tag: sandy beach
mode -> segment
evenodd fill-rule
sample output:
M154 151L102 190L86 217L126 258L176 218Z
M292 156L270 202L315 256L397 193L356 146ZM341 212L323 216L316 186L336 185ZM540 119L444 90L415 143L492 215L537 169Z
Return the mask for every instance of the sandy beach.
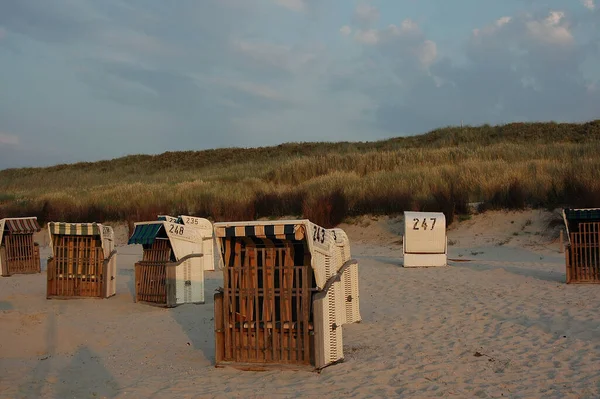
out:
M364 217L340 226L350 237L352 256L359 260L361 323L344 326L343 335L345 361L317 373L280 371L254 372L214 368L213 293L222 283L221 272L206 272L206 304L184 305L169 310L133 302L134 285L133 265L141 256L141 246L126 246L127 230L122 226L115 226L118 242L117 295L109 299L46 300L46 258L50 253L44 231L37 237L42 247L42 274L0 278L0 398L232 398L290 398L311 397L366 398L370 397L449 398L600 398L600 287L593 285L565 285L565 259L556 237L545 229L549 212L532 210L521 212L487 212L449 227L449 268L406 269L402 267L402 218Z

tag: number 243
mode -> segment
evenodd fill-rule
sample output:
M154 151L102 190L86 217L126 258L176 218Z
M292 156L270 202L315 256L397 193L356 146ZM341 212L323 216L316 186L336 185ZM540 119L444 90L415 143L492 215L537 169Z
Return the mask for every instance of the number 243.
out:
M325 229L318 227L316 227L313 234L313 241L324 243L325 237Z
M414 224L413 226L413 230L420 230L419 225L420 219L416 218L413 219ZM427 230L428 225L427 222L427 218L423 218L421 225L421 226L423 230ZM428 219L432 221L431 230L433 230L436 223L437 218L430 218Z

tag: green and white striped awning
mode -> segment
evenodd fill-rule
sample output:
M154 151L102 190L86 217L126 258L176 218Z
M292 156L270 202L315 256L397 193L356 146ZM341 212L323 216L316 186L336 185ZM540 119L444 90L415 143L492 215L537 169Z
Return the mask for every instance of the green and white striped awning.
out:
M96 223L76 223L54 222L49 222L48 225L49 232L53 234L68 235L81 235L88 236L86 235L100 236L100 226Z
M572 209L566 208L564 210L567 221L577 221L581 222L586 221L600 221L600 208L578 209Z
M596 223L600 222L600 208L575 209L565 208L563 211L563 215L564 221L566 228L567 236L570 242L570 233L575 233L580 231L580 224L585 223L596 222Z
M276 221L271 224L256 223L256 225L244 224L237 224L234 222L229 223L225 222L217 224L215 230L216 237L222 238L243 237L254 237L285 240L303 240L305 235L305 228L303 224L287 223L281 223Z
M134 244L151 245L154 241L158 233L163 226L162 222L154 224L144 224L136 225L134 231L132 235L128 241L128 245Z

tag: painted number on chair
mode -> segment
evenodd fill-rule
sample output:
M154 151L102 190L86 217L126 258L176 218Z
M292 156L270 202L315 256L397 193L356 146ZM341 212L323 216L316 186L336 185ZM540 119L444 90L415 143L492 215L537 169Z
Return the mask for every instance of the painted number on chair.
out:
M414 218L413 220L414 224L413 226L413 230L428 230L429 226L427 222L428 218L423 218L422 221L418 218ZM437 220L437 218L429 218L429 222L430 220L431 222L430 230L433 230Z
M179 235L183 235L184 233L184 227L183 225L179 225L171 224L170 227L169 232L175 234Z
M198 225L199 223L198 219L197 218L187 217L185 223L185 224L192 225Z
M324 229L320 227L315 227L313 235L313 241L321 243L324 243L325 237L325 229Z

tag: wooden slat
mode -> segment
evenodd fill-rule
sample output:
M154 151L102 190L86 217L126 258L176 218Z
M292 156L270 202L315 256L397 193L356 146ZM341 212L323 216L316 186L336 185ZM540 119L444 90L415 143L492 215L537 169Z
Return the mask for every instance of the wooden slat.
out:
M240 357L239 361L245 361L250 359L250 349L248 343L250 339L250 328L244 328L245 322L252 320L252 298L250 294L251 292L251 280L250 259L252 255L252 248L245 248L242 250L243 256L242 266L239 270L239 298L240 296L239 307L240 336L239 338L241 343L240 350Z
M262 265L262 254L265 252L260 252L255 246L253 249L254 256L250 258L250 266L252 273L252 277L251 282L253 286L253 292L254 296L253 301L253 310L255 325L257 320L262 320L259 311L259 296L263 296L259 292L258 278L259 270L259 257ZM257 324L254 329L253 339L254 341L254 352L252 355L254 359L258 361L262 355L261 350L259 337L262 330Z
M233 352L232 333L229 326L233 321L231 318L231 308L232 292L230 288L232 280L232 270L231 266L233 261L232 257L234 257L233 248L231 240L225 240L224 247L224 271L223 276L224 280L223 309L224 330L224 360L233 360Z
M282 320L282 323L292 323L294 319L292 314L293 284L293 276L294 278L293 269L294 266L293 261L293 245L286 243L283 256L284 260L283 267L284 272L283 289L284 300L283 304L285 312L285 319ZM285 338L282 334L282 342L285 347L284 356L285 363L291 362L292 358L292 336L291 331L287 331Z
M600 222L588 222L579 224L579 231L570 233L570 244L566 252L567 283L600 283Z
M166 262L162 262L140 261L135 264L136 292L136 301L154 303L167 305L166 280Z
M275 247L272 241L268 240L265 240L265 247L263 250L263 267L262 272L263 296L262 319L266 322L274 323L275 307L275 291L274 282L275 260ZM273 333L270 340L268 334L264 334L265 361L269 362L274 360L275 356L273 352L274 348L273 341Z
M168 276L171 271L166 264L171 260L172 249L168 240L156 239L151 245L143 250L142 260L135 264L135 293L136 301L165 306L175 305L169 303L169 291L168 282L173 279Z
M160 261L169 261L171 256L172 249L168 240L156 239L153 243L149 248L143 250L143 261L149 261L153 262Z
M242 256L242 249L241 242L239 239L235 241L234 263L232 269L233 269L232 278L232 298L231 303L232 307L231 312L231 318L234 326L231 337L234 350L234 359L241 362L240 349L237 343L239 339L235 325L236 322L242 322L238 318L238 309L240 302L239 285L241 265L243 261Z
M223 293L216 293L214 296L214 306L215 334L215 356L216 362L223 361L225 357L224 348L225 343L224 339L223 298Z
M2 245L5 251L5 260L8 273L6 275L19 274L41 273L40 265L39 250L34 243L32 234L8 234L4 237Z
M73 236L57 235L54 239L54 258L48 264L48 297L101 297L104 290L104 282L103 268L104 254L100 240L91 236Z
M256 243L244 237L228 237L223 239L222 249L225 269L224 274L223 303L222 307L215 306L215 311L222 312L222 331L216 331L215 343L221 347L216 348L217 362L232 362L240 364L300 364L309 365L311 361L310 335L309 328L311 320L312 270L310 266L310 253L304 253L303 264L295 265L294 246L290 241L274 243L266 239ZM216 326L220 323L215 316ZM299 248L304 251L303 246L299 243Z
M311 306L312 302L311 298L312 290L313 271L312 267L305 267L303 270L302 291L303 305L303 315L302 319L303 323L303 348L304 354L303 363L307 364L311 364L311 356L312 352L310 346L309 325L312 312ZM311 257L308 245L304 240L303 244L304 250L304 265L311 265Z

